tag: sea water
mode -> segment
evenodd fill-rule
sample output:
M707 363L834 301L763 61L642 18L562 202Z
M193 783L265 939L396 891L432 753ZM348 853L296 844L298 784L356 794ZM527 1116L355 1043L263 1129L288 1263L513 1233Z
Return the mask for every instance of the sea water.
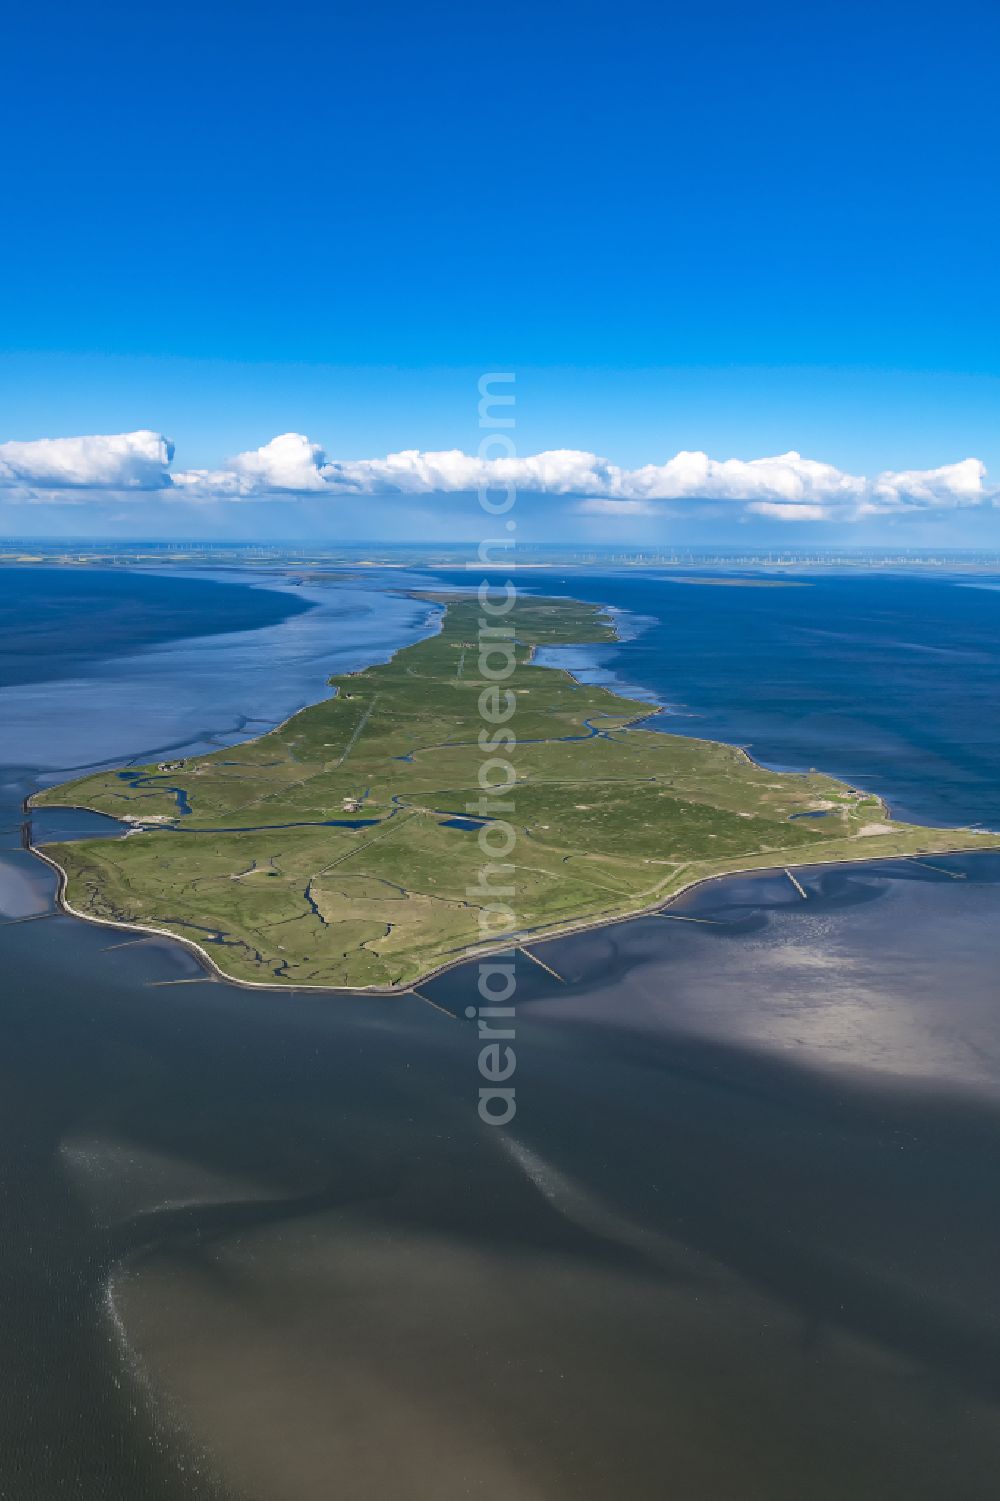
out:
M400 577L313 583L305 596L277 578L195 598L184 579L131 574L133 629L97 584L66 670L46 652L33 679L26 622L60 618L64 574L44 569L23 577L10 661L0 960L0 1140L4 1185L0 1489L19 1500L322 1497L648 1498L987 1498L999 1460L1000 1311L997 1287L1000 1042L995 987L1000 861L991 854L797 872L806 900L779 871L709 883L660 915L536 946L549 970L524 961L517 990L518 1116L507 1132L478 1122L475 1030L463 1019L475 976L461 968L424 987L430 1000L249 992L210 981L181 948L51 915L51 874L20 847L20 797L38 781L92 765L232 742L322 695L327 674L377 658L434 627L425 606L399 595ZM865 783L917 817L993 822L998 805L994 643L1000 597L947 580L812 577L799 591L687 585L647 576L556 574L532 586L620 606L626 641L574 658L577 668L641 688L668 708L662 727L734 740L773 765L819 766Z

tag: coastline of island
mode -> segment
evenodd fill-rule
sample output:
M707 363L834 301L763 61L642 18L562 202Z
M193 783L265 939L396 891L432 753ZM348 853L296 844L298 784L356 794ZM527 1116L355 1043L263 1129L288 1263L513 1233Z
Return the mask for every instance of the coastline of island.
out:
M285 977L279 974L257 978L227 970L198 938L177 931L178 919L144 918L145 914L87 910L72 899L73 870L56 855L75 851L76 845L54 845L54 852L31 842L30 849L56 872L58 880L57 900L60 908L74 917L114 928L176 940L197 958L210 975L247 988L260 989L347 992L387 996L408 994L417 986L461 964L526 945L548 941L662 912L682 895L710 881L753 872L789 870L821 866L869 864L928 854L947 855L1000 848L1000 835L964 829L935 829L895 823L884 799L817 772L775 773L755 762L744 748L715 741L705 741L658 731L636 730L636 726L656 713L658 706L627 699L621 695L581 683L567 668L534 665L535 652L540 645L582 644L579 635L566 637L562 628L567 622L556 620L558 640L551 639L552 632L539 631L538 611L570 615L571 623L589 622L591 642L614 640L617 633L614 623L600 606L584 606L570 600L542 600L527 598L522 607L522 634L526 617L531 630L531 611L535 612L534 628L537 639L518 641L524 652L517 671L550 674L566 680L572 692L582 694L588 707L608 721L607 727L576 736L556 735L545 741L526 740L523 744L557 746L570 739L590 741L599 736L615 744L622 744L622 735L651 735L662 746L669 744L698 748L706 758L717 752L739 761L758 785L762 776L776 779L767 786L780 789L784 796L805 792L804 782L811 788L811 801L816 802L819 792L837 789L840 807L813 811L805 807L786 816L786 821L793 818L817 818L837 813L845 827L852 827L850 853L843 848L844 840L829 840L821 836L792 841L782 848L743 852L711 861L711 868L700 868L687 875L681 874L698 860L687 859L647 890L619 893L626 900L574 915L524 926L505 934L498 942L464 942L454 949L440 946L433 963L385 984L346 979L344 983ZM221 755L241 753L288 733L300 718L343 703L354 695L342 689L341 684L363 682L377 672L399 679L399 659L443 640L449 613L469 602L461 596L419 594L420 598L444 606L438 632L414 644L399 648L385 664L332 679L338 693L294 713L280 725L217 754ZM96 800L79 801L75 805L102 813L109 813L108 774L100 774L64 786L77 788L92 783L104 784ZM127 842L150 837L170 838L180 827L177 813L154 813L151 818L172 819L170 827L158 833L131 833ZM57 786L31 796L28 810L40 806L66 806ZM246 828L190 830L194 833L218 833L239 836L285 826L281 825L245 826ZM410 763L420 751L458 749L457 742L417 747L393 760ZM392 794L392 809L368 824L385 825L401 811L398 794ZM571 858L596 861L619 858L579 848ZM874 834L895 836L892 851L877 847ZM439 823L453 809L409 809L438 817ZM567 709L563 699L554 711L561 719L557 727L565 730ZM126 840L86 841L91 850L95 843L122 845ZM111 795L140 805L118 787ZM587 716L574 709L576 722L590 723ZM338 820L325 819L322 826L334 829ZM671 863L654 857L645 863L659 865ZM749 820L754 816L740 808L737 816ZM825 854L821 846L826 843L839 845ZM865 808L865 823L858 822L858 809ZM656 895L646 903L640 899L655 889ZM212 763L213 756L198 758L203 763ZM222 924L213 924L210 931L214 934ZM405 870L399 871L401 881L407 879ZM155 784L156 774L144 780ZM349 745L338 766L351 751ZM526 827L525 833L532 838L532 830ZM330 924L320 915L324 928ZM641 781L657 780L646 775ZM344 858L348 858L356 851L349 850ZM897 847L901 839L907 847Z

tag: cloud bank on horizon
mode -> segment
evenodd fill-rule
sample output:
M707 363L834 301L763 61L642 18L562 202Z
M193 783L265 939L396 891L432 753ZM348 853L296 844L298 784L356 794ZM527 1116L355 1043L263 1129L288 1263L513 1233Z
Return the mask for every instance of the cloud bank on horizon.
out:
M580 515L629 518L667 513L668 503L731 502L746 515L793 522L819 522L1000 504L1000 490L987 484L986 466L973 456L932 469L885 471L873 477L851 474L793 451L773 457L716 460L701 452L681 451L665 462L627 470L587 451L559 449L528 456L480 458L455 450L432 452L408 450L378 458L346 461L330 460L320 446L299 433L284 433L257 449L239 453L218 470L171 470L175 447L162 433L144 430L128 433L0 443L0 491L7 499L29 503L71 502L156 495L192 503L231 502L300 497L431 496L515 489L522 494L565 498L568 508Z

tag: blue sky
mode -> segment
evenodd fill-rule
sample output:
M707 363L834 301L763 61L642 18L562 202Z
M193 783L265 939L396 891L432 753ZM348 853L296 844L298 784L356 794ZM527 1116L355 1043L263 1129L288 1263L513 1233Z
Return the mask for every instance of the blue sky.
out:
M177 469L210 471L288 431L304 434L331 459L372 459L403 449L476 448L476 376L486 368L518 371L518 451L576 448L630 469L662 464L681 449L747 461L792 450L854 476L939 469L973 455L1000 477L1000 279L996 276L998 123L994 82L1000 14L994 4L685 5L507 0L505 6L179 2L163 12L101 0L93 8L57 3L8 15L2 116L9 229L0 242L0 443L149 429L173 439ZM337 498L291 517L296 497L259 498L220 519L221 503L170 513L170 496L14 490L0 500L0 528L11 531L233 529L316 527L334 539L357 522ZM784 528L773 517L705 506L586 515L550 495L531 512L536 530L642 538L695 530L718 542ZM798 540L849 530L861 542L906 529L993 545L997 530L992 506L923 503L914 510L798 522ZM387 495L366 508L372 532L453 524L459 502Z

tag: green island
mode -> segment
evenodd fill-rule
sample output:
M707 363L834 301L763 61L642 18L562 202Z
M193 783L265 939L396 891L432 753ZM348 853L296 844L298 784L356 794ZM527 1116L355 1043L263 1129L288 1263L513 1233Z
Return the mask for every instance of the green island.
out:
M501 687L514 693L512 761L517 771L509 818L518 836L512 860L516 929L484 940L482 880L480 829L467 814L481 799L480 695L492 686L478 676L480 608L474 597L421 594L442 609L439 633L398 651L388 663L331 679L335 693L257 739L188 760L103 772L42 791L34 805L76 805L124 818L135 826L126 837L46 844L44 852L64 873L63 898L69 910L91 919L161 931L192 943L229 979L258 984L395 991L469 956L654 909L693 883L731 871L1000 847L1000 835L968 830L925 828L894 821L880 799L819 772L783 775L759 766L737 747L644 729L651 706L577 681L567 671L535 662L535 647L611 641L614 628L600 608L564 599L520 598L503 620L514 626L516 667Z

